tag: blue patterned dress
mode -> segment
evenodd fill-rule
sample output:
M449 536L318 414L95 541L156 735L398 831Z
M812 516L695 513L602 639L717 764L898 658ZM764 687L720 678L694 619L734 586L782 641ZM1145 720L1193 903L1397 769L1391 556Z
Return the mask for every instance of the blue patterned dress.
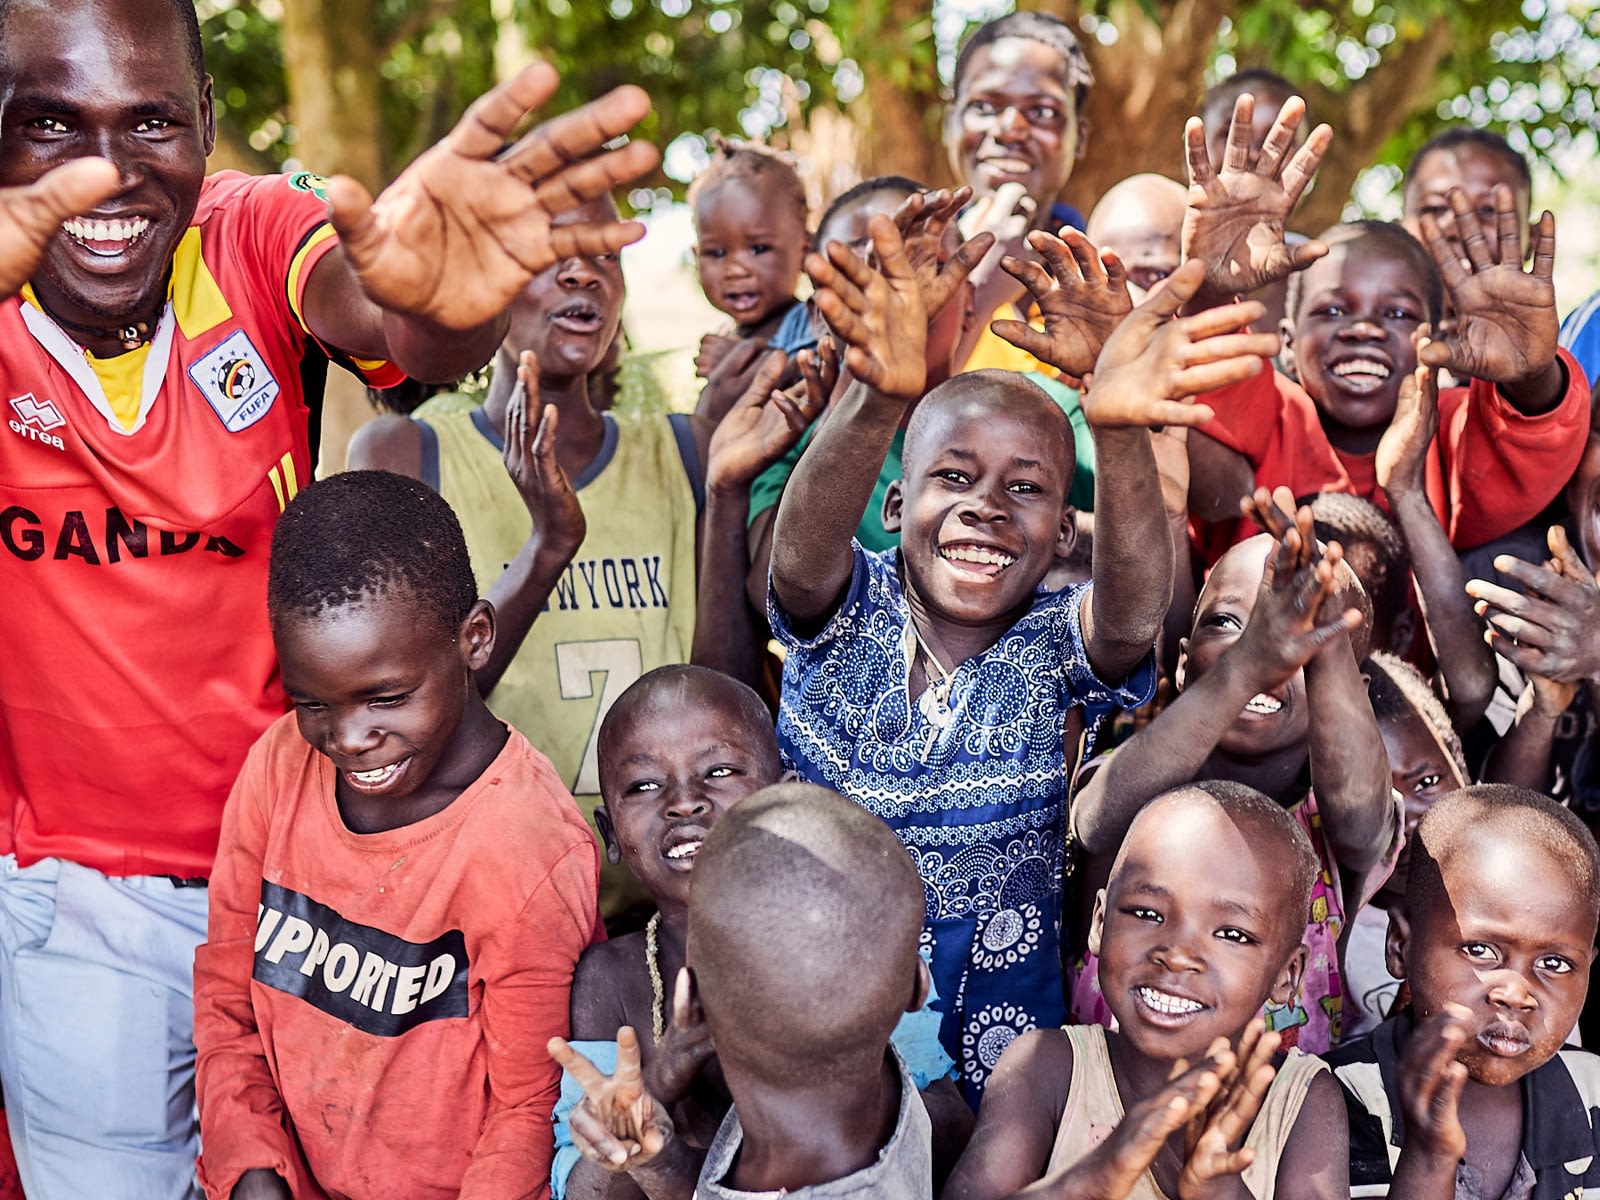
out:
M1120 688L1095 677L1083 644L1078 611L1088 584L1037 595L1034 605L992 648L954 671L947 720L934 720L908 697L908 677L915 650L894 549L871 555L856 545L853 579L840 611L814 639L798 638L774 600L769 602L772 627L787 649L777 734L786 766L851 798L889 823L909 850L924 881L926 910L923 947L945 1009L939 1039L960 1068L965 1092L974 1106L1004 1047L1024 1031L1063 1024L1066 1014L1059 940L1068 766L1063 734L1070 711L1081 705L1090 745L1099 720L1114 709L1147 703L1155 687L1154 652Z

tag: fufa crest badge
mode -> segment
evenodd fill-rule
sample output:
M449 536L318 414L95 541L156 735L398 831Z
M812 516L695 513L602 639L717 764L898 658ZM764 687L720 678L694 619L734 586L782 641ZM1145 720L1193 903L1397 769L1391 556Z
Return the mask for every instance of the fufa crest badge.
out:
M189 375L229 432L238 433L262 419L270 409L281 389L263 359L243 330L237 330L190 367Z

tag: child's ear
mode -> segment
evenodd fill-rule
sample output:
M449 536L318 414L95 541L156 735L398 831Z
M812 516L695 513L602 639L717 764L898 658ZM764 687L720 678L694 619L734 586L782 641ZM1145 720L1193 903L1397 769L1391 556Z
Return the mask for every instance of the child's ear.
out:
M1092 124L1090 118L1080 109L1077 114L1077 144L1075 158L1075 162L1083 161L1091 139Z
M1188 648L1190 641L1189 637L1184 637L1179 640L1178 656L1174 672L1173 684L1176 691L1181 692L1185 684Z
M480 598L470 610L461 627L458 636L458 643L467 667L476 672L487 664L495 642L495 612L491 602Z
M603 801L594 809L594 822L604 845L607 859L612 865L619 865L621 861L620 845L616 839L614 825Z
M1298 382L1298 375L1294 352L1294 325L1286 314L1280 321L1279 330L1281 345L1275 361L1281 373Z
M904 496L903 481L897 480L889 485L884 498L881 516L881 521L886 532L897 533L901 532Z
M1302 942L1291 954L1278 976L1269 995L1269 1000L1280 1005L1290 1005L1299 993L1308 957L1308 948Z
M1077 515L1074 506L1068 505L1064 507L1055 550L1055 559L1062 560L1069 558L1078 539L1078 532L1076 520Z
M1397 904L1389 910L1389 923L1385 943L1385 965L1390 975L1396 979L1403 980L1407 977L1405 963L1406 953L1409 937L1409 921Z
M927 1002L932 988L931 974L926 961L918 953L916 980L911 1001L904 1011L911 1013L920 1012Z
M1100 954L1107 895L1107 889L1101 888L1097 893L1091 919L1091 923L1086 944L1089 952L1097 956Z

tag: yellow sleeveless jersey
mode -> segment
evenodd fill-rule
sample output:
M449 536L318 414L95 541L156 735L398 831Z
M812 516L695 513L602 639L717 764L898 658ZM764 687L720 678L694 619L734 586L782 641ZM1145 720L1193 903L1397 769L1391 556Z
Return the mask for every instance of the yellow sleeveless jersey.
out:
M689 660L694 630L696 597L696 522L703 476L687 416L659 414L607 415L601 451L574 483L588 524L585 539L487 703L549 758L591 822L599 797L597 746L600 724L616 698L646 670ZM486 592L529 537L531 518L502 461L503 439L479 407L467 411L431 412L421 421L424 479L450 503L462 525L479 589ZM602 909L609 918L643 892L634 886L626 897L617 894L627 869L606 867L602 881Z

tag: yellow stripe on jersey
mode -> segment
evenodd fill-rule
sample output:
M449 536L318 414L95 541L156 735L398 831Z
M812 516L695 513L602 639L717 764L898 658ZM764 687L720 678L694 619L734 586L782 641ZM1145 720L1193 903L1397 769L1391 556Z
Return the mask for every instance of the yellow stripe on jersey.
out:
M191 341L233 318L232 310L203 260L200 227L191 227L185 232L174 252L172 274L169 292L177 322L185 337Z
M278 464L268 470L268 476L274 490L280 512L285 510L288 503L295 498L299 490L296 469L292 453L285 452Z
M91 353L85 352L85 358L99 380L113 413L125 432L130 432L138 418L142 399L144 370L151 344L145 343L133 350L105 359L98 358Z
M307 326L300 306L301 288L300 276L306 259L312 250L326 240L335 236L335 232L330 224L325 223L313 231L305 240L291 261L287 275L287 291L291 311L296 321L307 334L312 333Z

